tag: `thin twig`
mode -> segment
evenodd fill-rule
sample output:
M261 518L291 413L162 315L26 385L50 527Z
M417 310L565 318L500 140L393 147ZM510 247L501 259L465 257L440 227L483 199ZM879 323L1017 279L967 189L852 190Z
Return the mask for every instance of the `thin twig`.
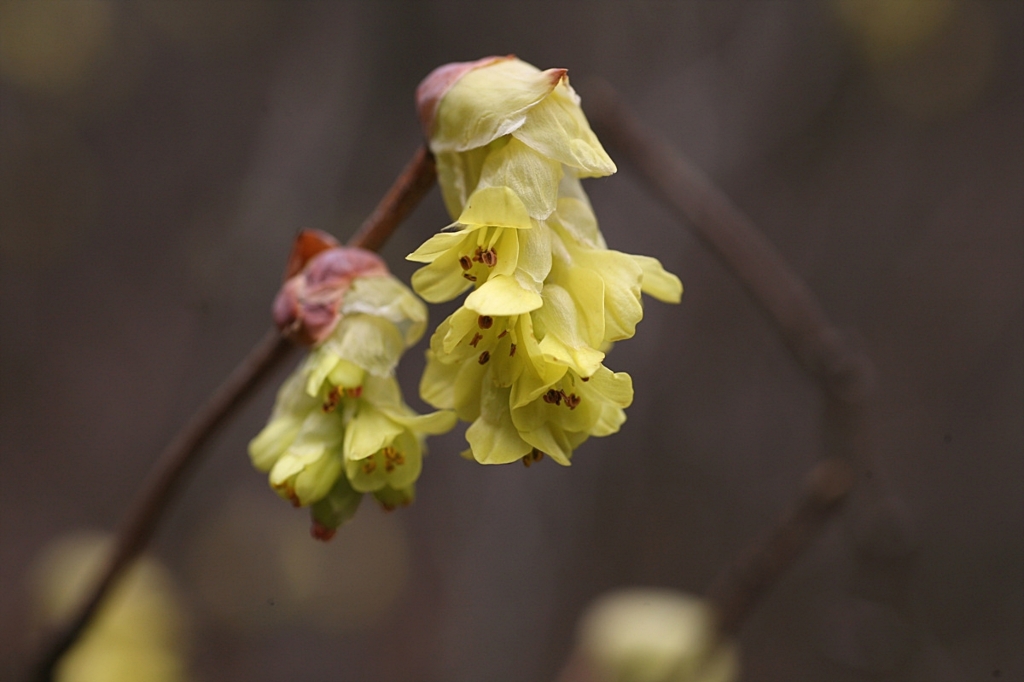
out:
M289 356L292 346L276 329L265 335L166 446L127 515L104 573L75 617L51 643L39 660L33 680L40 682L51 682L57 661L75 644L119 579L152 538L163 515L189 472L199 460L204 445L280 363ZM349 241L348 245L377 251L387 240L396 227L419 203L436 181L436 171L433 158L425 147L420 147L373 212Z
M875 469L867 402L874 385L874 370L870 359L829 321L810 289L756 226L709 179L670 144L640 123L606 82L594 80L585 88L588 115L603 139L640 175L659 200L691 226L701 241L740 282L773 323L801 367L818 381L825 397L825 457L812 472L810 481L792 508L768 534L717 579L708 595L716 609L722 634L734 635L765 593L810 544L847 497L861 471Z

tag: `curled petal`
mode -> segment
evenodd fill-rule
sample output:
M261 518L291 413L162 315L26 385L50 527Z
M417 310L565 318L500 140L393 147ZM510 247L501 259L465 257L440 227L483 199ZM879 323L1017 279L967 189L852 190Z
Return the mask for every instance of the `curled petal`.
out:
M433 152L464 151L483 146L498 138L513 132L523 125L528 111L549 94L565 77L566 69L551 69L543 72L535 67L514 58L491 58L490 63L475 63L472 68L463 71L443 95L439 105L435 105L434 124L427 130ZM453 67L451 71L443 72L435 78L439 83L446 74L455 74L459 70Z
M682 284L677 276L665 270L659 261L653 257L635 255L631 256L643 271L642 289L644 293L648 294L663 302L672 303L679 303L683 292Z
M492 56L469 62L455 62L443 65L433 70L417 87L415 95L417 110L424 133L429 138L432 133L437 109L441 100L458 80L471 70L505 60L516 59L511 55L504 57Z
M550 95L536 105L530 112L525 122L513 135L541 154L577 170L580 177L598 177L616 173L616 167L591 129L579 105L578 98L565 79L559 84Z

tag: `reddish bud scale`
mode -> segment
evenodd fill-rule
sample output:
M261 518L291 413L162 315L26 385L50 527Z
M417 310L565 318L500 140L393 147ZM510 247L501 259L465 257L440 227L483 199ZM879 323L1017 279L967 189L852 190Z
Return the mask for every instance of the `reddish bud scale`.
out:
M311 536L315 539L321 541L326 542L332 539L336 533L337 529L326 526L315 520L313 520L310 530Z

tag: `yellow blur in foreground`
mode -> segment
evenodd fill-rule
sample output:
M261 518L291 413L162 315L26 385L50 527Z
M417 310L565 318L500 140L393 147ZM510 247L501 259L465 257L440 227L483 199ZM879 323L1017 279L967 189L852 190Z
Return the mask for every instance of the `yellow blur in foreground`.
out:
M669 589L642 589L636 588L609 593L597 599L582 616L578 633L578 653L595 679L601 682L735 682L739 677L739 659L737 647L731 642L718 640L711 611L702 599Z
M56 670L56 682L180 682L188 679L184 651L184 616L174 597L171 578L167 571L152 558L142 557L124 576L78 643L61 661ZM61 538L49 545L38 560L32 574L32 593L36 617L42 627L50 629L60 626L73 616L102 569L112 543L107 536L96 533L81 533Z

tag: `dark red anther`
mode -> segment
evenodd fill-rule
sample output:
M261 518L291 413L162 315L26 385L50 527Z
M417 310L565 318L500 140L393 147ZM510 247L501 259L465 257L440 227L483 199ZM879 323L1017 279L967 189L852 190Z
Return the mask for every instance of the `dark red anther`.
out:
M480 355L478 359L478 363L482 365L487 363L490 358L490 353L485 350Z
M551 388L544 394L543 399L546 403L552 404L559 405L564 395L564 392Z
M476 282L477 281L477 277L464 271L463 276L464 278L472 282Z
M510 357L514 356L516 352L516 348L517 348L515 343L511 343L513 344L510 344Z
M488 267L494 267L497 262L497 252L492 248L485 251L481 252L480 257L482 262Z
M478 317L478 326L483 329L489 329L493 324L493 318L489 316L483 315Z
M463 255L459 259L459 263L463 270L469 270L472 266L472 262L468 256Z
M329 413L334 411L341 397L341 393L337 387L333 387L328 394L326 399L322 406L322 412Z
M575 393L567 395L563 392L561 394L565 401L566 406L571 410L573 410L580 404L581 400Z
M479 341L483 338L481 334L477 333L475 333L470 343L471 346L476 347Z
M522 461L525 467L529 468L534 463L538 462L544 458L545 453L534 447L530 452L522 457Z

